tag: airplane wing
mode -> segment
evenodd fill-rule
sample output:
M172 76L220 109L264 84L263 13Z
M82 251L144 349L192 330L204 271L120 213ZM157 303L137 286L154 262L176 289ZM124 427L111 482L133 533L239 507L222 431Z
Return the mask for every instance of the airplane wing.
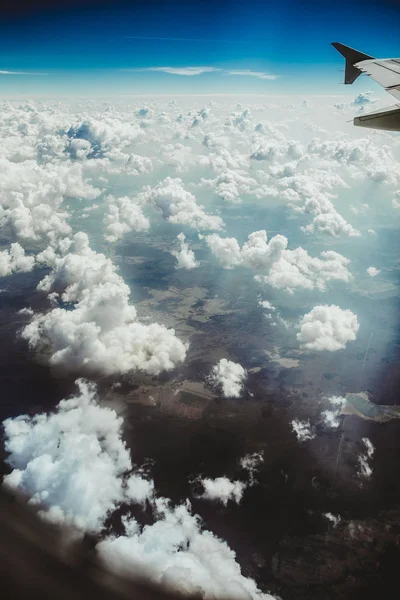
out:
M378 59L363 53L337 42L331 44L345 57L345 84L352 84L362 73L366 74L383 87L389 93L400 101L400 59L393 58L389 59ZM400 131L400 103L379 112L371 113L371 117L367 115L360 117L354 118L354 124L359 126L396 131Z

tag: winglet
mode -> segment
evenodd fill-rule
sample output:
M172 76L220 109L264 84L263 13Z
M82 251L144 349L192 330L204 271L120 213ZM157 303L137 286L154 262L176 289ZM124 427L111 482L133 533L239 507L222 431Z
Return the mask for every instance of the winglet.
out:
M344 45L338 42L332 42L332 46L345 58L345 84L351 84L357 79L361 72L358 68L354 66L357 63L366 60L372 60L374 57L368 55L358 51L354 49Z

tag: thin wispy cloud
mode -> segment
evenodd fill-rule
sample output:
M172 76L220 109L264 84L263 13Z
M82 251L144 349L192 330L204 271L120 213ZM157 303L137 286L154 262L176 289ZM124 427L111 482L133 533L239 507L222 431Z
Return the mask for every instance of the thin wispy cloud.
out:
M16 71L4 70L0 70L0 75L45 75L48 73L36 72L32 72Z
M226 72L230 75L241 76L249 76L261 79L271 80L275 80L277 77L277 75L261 72L249 70L231 70L233 71L228 71Z
M145 70L151 71L162 72L174 75L189 76L202 75L200 74L213 72L220 71L220 69L212 67L204 66L182 67L181 68L169 67L152 67Z
M173 41L194 42L203 42L201 43L208 42L226 43L241 44L251 44L254 42L249 41L235 40L221 39L199 38L190 38L168 37L163 37L141 36L124 36L124 39L143 40Z
M119 71L134 72L161 72L173 75L186 76L193 76L216 72L236 76L248 76L268 80L276 80L277 75L257 71L247 70L227 70L219 68L207 66L193 66L177 67L163 66L161 67L133 68L131 69L119 69Z
M161 72L173 75L187 76L191 76L200 75L204 73L208 73L212 72L221 71L221 69L205 66L200 66L174 67L166 66L164 67L155 67L124 69L118 69L119 71L132 72Z

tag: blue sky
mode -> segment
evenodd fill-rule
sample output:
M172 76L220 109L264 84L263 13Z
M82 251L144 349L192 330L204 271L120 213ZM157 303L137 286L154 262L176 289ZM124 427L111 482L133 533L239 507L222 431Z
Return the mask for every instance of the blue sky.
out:
M258 93L269 94L304 93L342 93L350 90L338 85L342 78L342 60L328 42L340 41L373 55L384 57L400 55L400 8L395 2L349 1L338 0L324 6L315 0L270 2L265 1L210 1L161 3L150 0L146 3L122 2L70 2L68 7L61 0L56 6L38 4L34 14L21 4L19 13L3 14L0 26L0 71L24 72L29 74L0 74L0 95L39 94L65 95L98 94ZM200 66L215 69L191 76L147 69L164 67L179 68ZM367 80L356 83L358 91L376 86ZM267 79L263 74L277 76Z

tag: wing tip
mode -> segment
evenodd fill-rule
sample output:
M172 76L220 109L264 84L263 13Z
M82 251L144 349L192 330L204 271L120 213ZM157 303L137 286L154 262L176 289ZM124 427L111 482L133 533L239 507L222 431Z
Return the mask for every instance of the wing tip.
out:
M369 55L359 51L349 46L344 45L340 42L331 42L331 45L347 60L353 65L364 60L373 60L375 57Z
M331 44L345 59L345 77L344 84L352 84L358 77L362 71L355 66L358 63L367 60L373 60L373 57L366 54L358 51L354 49L339 42L331 42Z

